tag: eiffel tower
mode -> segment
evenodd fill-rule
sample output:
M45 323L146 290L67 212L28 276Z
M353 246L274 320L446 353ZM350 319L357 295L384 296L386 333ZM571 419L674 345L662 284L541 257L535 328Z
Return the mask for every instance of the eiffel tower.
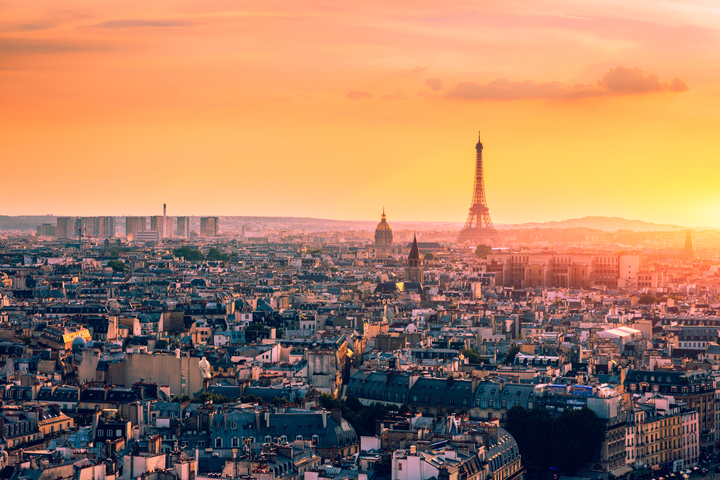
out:
M484 240L496 238L497 232L494 228L489 212L486 200L483 170L483 145L479 138L476 147L476 162L474 188L472 200L467 219L465 225L459 234L458 243L470 241L476 244Z

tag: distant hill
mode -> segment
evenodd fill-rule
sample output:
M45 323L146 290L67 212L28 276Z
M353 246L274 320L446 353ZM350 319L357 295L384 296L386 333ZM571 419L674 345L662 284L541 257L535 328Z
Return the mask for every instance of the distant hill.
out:
M552 228L556 229L569 228L586 228L597 229L607 231L627 230L640 231L667 231L680 230L687 227L665 224L659 224L637 220L630 220L619 217L589 216L585 217L560 221L554 221L539 223L535 222L511 225L504 225L500 228Z

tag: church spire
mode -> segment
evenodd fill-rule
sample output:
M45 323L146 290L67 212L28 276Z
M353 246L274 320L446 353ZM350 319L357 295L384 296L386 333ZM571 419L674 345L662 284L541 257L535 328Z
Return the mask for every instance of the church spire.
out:
M386 216L384 206L383 207L383 213L382 211L381 221L386 221Z
M414 237L410 252L408 258L408 260L412 261L413 260L420 260L419 249L416 237L416 235L414 235Z
M686 233L686 238L684 248L684 256L687 258L692 258L694 255L693 247L691 237L691 231L688 229Z

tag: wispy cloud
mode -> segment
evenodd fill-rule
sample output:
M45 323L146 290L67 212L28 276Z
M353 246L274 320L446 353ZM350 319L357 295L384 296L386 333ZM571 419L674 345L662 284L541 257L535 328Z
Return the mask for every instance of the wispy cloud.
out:
M356 101L371 98L372 94L366 91L352 91L345 95L345 97L351 100Z
M128 19L121 19L119 20L111 20L88 26L94 28L120 29L133 28L165 28L186 27L198 25L196 22L175 20L150 20Z
M23 55L37 55L87 51L100 49L95 45L88 45L56 40L11 39L0 39L0 56Z
M610 68L595 84L567 84L560 82L511 81L506 78L500 78L484 84L479 84L471 81L461 82L450 88L445 94L447 98L466 100L484 100L488 99L501 100L534 99L569 99L615 95L640 94L663 92L683 92L688 90L687 83L677 77L668 82L662 81L658 75L636 67L617 66ZM431 84L427 85L436 90Z

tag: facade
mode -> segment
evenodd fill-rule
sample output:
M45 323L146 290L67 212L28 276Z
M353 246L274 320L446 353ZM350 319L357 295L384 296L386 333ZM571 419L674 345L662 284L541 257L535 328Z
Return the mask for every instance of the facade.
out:
M700 436L700 446L703 451L712 452L715 448L715 425L714 421L715 411L715 389L713 380L707 372L701 370L693 371L670 371L658 370L650 371L630 370L625 379L625 385L630 394L657 393L674 397L676 401L686 404L688 409L697 410Z
M610 255L570 254L562 255L535 253L500 253L489 255L485 261L486 265L492 266L492 271L499 273L502 265L502 274L501 278L503 286L520 288L537 287L566 288L618 287L649 288L657 287L660 275L655 272L655 267L647 264L646 258L638 255Z
M153 230L147 230L145 231L138 232L135 239L138 241L147 242L158 242L161 237L160 232Z
M219 217L200 217L200 237L213 237L218 236L219 230Z
M176 236L184 238L189 238L190 232L190 217L182 216L177 217L176 226Z
M56 226L55 233L56 238L61 239L68 239L77 238L77 233L75 229L76 217L57 217L57 222Z
M126 217L126 237L130 240L138 240L138 233L142 232L146 230L146 217Z
M700 450L698 412L694 410L682 413L682 455L684 467L693 467L698 465Z
M165 238L165 216L151 216L150 223L150 230L153 231L158 232L160 238Z

